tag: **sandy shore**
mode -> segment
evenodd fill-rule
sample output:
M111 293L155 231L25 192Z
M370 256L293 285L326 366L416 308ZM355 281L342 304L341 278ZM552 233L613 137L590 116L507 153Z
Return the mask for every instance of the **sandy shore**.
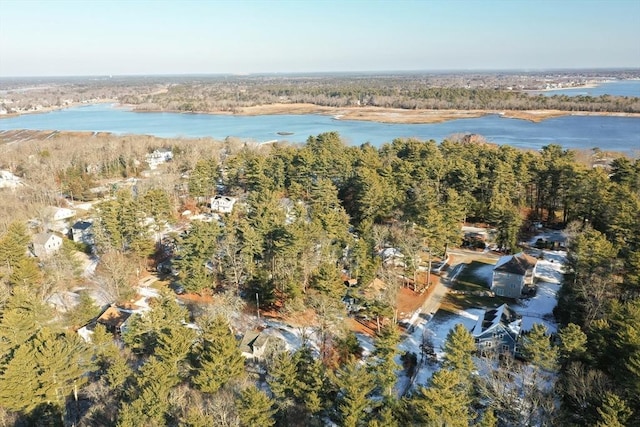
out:
M318 106L311 104L270 104L272 105L257 106L245 108L235 113L239 115L299 114L320 114L331 115L340 120L352 120L371 121L383 123L412 124L422 124L439 123L457 119L474 118L495 114L508 118L526 120L534 122L540 122L546 119L568 115L597 116L640 117L640 113L598 112L576 112L557 110L412 110L372 107L337 108Z
M549 92L560 91L570 90L591 89L596 88L602 84L610 82L614 80L608 80L606 81L598 82L581 85L562 87L549 88L541 89L532 89L522 90L522 92L529 93Z

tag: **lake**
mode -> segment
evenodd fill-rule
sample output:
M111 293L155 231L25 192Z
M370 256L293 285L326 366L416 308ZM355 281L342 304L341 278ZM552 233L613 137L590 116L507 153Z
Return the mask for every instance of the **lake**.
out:
M622 152L634 157L640 156L640 118L596 116L567 116L549 119L538 123L492 115L476 118L455 120L433 124L389 124L363 121L337 120L330 116L318 114L245 116L149 112L139 113L107 104L97 104L38 114L32 114L0 119L0 130L28 129L109 132L120 134L146 134L161 137L210 137L221 140L229 136L261 142L278 140L297 143L306 141L309 136L331 131L338 131L347 144L358 145L367 142L379 146L396 138L413 137L425 140L433 139L439 142L452 134L461 133L471 133L483 135L487 140L499 144L508 144L515 147L537 149L552 143L561 144L564 148L589 149L596 147L606 150ZM293 135L281 135L277 132L291 132Z
M640 97L640 80L622 80L603 83L592 88L578 88L558 89L543 91L533 91L528 93L537 94L542 94L546 96L562 95L571 96L590 96L595 97L605 95L635 97Z

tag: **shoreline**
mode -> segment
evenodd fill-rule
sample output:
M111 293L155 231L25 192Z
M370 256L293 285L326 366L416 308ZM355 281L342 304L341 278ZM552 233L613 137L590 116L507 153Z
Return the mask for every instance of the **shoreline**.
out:
M603 84L608 83L614 82L616 80L609 80L596 83L589 83L582 85L571 86L565 87L547 88L543 89L530 89L522 90L520 92L532 94L530 93L550 92L571 90L593 89Z
M271 104L239 108L237 111L225 111L189 112L173 110L136 110L135 105L118 103L114 100L106 100L93 103L79 103L75 105L60 107L48 107L42 110L0 115L0 120L18 117L25 114L42 114L65 109L101 104L114 104L114 108L127 109L136 113L164 113L187 114L231 115L246 116L275 115L296 115L313 114L330 115L336 120L366 121L389 124L432 124L461 119L477 118L489 115L497 115L503 118L524 120L537 123L547 119L565 116L604 116L640 118L640 113L575 111L555 110L411 110L394 108L374 107L330 107L311 104Z

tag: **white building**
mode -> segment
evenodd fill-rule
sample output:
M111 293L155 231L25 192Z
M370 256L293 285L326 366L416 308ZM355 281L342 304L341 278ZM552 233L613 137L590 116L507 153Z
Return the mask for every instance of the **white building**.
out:
M211 211L222 213L231 213L235 204L237 200L236 198L221 195L217 195L210 199L212 200L210 202Z
M150 169L156 169L158 165L165 163L173 159L173 154L171 149L164 148L154 150L152 153L146 155L145 159L148 164Z
M38 257L44 257L49 256L61 249L63 242L62 238L50 232L36 234L33 239L32 248L33 254Z
M65 208L52 206L48 206L45 211L45 215L47 220L55 222L57 221L61 221L72 218L76 215L76 211L72 209Z

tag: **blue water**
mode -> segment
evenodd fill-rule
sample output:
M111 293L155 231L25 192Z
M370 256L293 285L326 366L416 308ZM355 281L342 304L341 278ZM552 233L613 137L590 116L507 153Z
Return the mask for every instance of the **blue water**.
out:
M593 88L582 88L564 89L544 91L535 91L529 93L538 94L542 94L546 96L562 95L573 96L590 96L595 97L605 95L635 97L640 97L640 80L624 80L620 81L615 81L601 84Z
M261 142L277 140L293 142L304 142L309 136L331 131L338 131L347 144L358 145L367 142L377 146L401 137L414 137L424 140L434 139L439 142L452 134L461 133L474 133L482 135L489 141L499 144L508 144L516 147L537 149L554 142L566 148L587 149L598 147L602 149L624 152L633 157L640 155L640 118L596 116L567 116L545 120L539 123L491 115L478 118L456 120L434 124L390 124L362 121L337 120L327 115L280 115L248 116L166 113L139 113L105 104L98 104L67 109L41 114L32 114L0 119L0 130L27 129L44 130L100 131L122 134L145 134L163 137L211 137L221 140L229 136ZM281 136L276 132L293 132L293 135Z

